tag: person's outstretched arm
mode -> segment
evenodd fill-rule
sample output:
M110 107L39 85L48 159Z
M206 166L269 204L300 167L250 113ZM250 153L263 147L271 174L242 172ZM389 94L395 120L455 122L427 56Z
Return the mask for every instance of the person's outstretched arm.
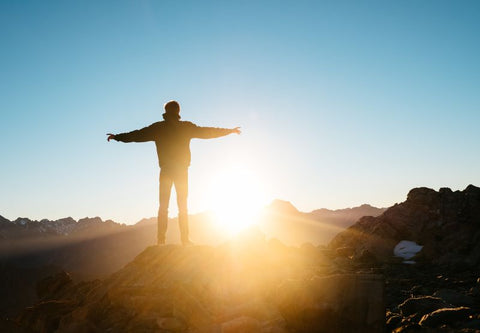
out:
M232 129L223 128L209 127L202 127L194 125L192 137L196 138L207 139L220 137L228 135L234 133L239 134L241 133L240 128L241 127L236 127Z
M150 126L137 130L125 133L115 134L108 133L107 141L110 141L112 139L126 143L131 142L141 142L154 141L155 128L154 124L150 125Z

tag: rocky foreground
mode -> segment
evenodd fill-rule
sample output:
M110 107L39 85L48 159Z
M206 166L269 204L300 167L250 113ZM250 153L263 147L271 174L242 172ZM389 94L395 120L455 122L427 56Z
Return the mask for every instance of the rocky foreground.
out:
M251 232L236 240L218 247L204 246L183 247L174 245L149 247L124 268L103 281L73 283L66 272L43 280L37 288L42 301L22 313L15 323L10 321L10 329L40 332L266 332L348 332L354 330L361 332L382 332L385 324L384 280L381 275L370 272L359 274L350 274L339 267L330 256L328 250L307 245L301 248L288 247L275 240L266 242L260 233Z
M406 332L475 332L480 330L480 283L477 272L469 271L450 271L438 266L380 263L371 257L350 257L323 247L304 246L300 247L288 247L275 240L265 241L260 233L251 233L219 247L203 246L184 247L175 245L149 247L122 269L104 280L74 283L66 272L40 281L37 290L41 302L24 310L16 320L4 321L0 330L12 332L383 332L387 331Z
M428 330L435 332L442 330L451 331L480 331L479 309L480 301L480 188L470 185L464 191L453 191L448 188L442 188L438 191L427 188L415 188L408 193L407 200L390 208L378 217L363 217L359 221L336 236L329 245L330 249L342 255L352 262L366 260L381 268L386 279L387 305L387 328L398 332ZM421 251L411 259L414 265L400 264L401 259L393 257L394 249L403 241L409 241L421 245Z
M336 237L327 247L305 244L300 247L289 247L274 239L266 241L264 235L257 230L250 230L236 239L219 246L196 246L184 247L173 245L148 247L124 268L102 280L74 283L67 272L41 280L36 291L41 301L22 312L18 317L0 322L0 331L11 332L386 332L480 332L480 188L470 185L464 191L413 189L405 202L394 206L378 217L365 217ZM421 245L421 251L406 264L402 258L393 257L395 246L404 239Z

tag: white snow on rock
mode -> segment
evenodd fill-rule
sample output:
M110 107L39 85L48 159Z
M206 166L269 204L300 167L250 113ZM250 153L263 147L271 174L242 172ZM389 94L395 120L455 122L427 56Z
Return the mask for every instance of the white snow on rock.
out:
M412 258L419 252L420 252L423 247L412 241L405 240L401 240L395 247L394 250L394 254L396 257L400 257L404 259L404 263L412 264L416 262L412 261L408 260Z

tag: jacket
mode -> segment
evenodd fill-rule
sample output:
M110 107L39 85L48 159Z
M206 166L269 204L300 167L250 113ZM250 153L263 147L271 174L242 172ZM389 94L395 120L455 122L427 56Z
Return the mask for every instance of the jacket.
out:
M126 133L116 134L114 139L123 142L143 142L154 141L156 146L158 160L160 168L188 168L191 162L190 141L194 138L209 139L224 136L232 133L232 129L209 127L201 127L187 121L169 120L154 123L144 128Z

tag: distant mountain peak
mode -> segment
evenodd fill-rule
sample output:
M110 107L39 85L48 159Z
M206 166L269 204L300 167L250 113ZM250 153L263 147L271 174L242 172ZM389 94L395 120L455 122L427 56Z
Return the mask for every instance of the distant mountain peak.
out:
M33 221L28 218L25 218L19 217L14 221L13 221L15 224L24 226L25 225L32 222Z
M375 207L369 204L362 204L362 205L354 207L349 208L337 209L333 210L325 208L317 209L312 211L311 213L316 214L328 214L326 213L335 214L341 214L349 212L362 211L364 214L369 215L375 216L380 214L381 213L387 209L385 208L381 208Z
M276 199L272 201L272 202L267 208L268 210L283 214L298 214L299 212L297 208L290 202L284 200Z

